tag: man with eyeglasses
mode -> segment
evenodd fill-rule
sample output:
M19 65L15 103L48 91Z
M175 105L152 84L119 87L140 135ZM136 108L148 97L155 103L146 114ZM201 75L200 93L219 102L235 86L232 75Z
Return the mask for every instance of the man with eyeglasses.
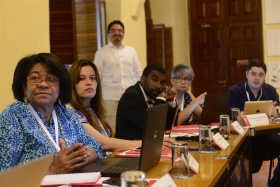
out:
M119 100L125 90L139 80L142 73L142 69L135 49L131 47L126 45L122 42L124 35L124 26L122 22L118 20L113 20L108 26L108 37L110 41L107 45L98 50L95 55L94 61L99 71L102 85L103 95L107 111L106 119L111 126L114 132L115 130L116 113L118 102Z
M231 108L240 108L240 112L244 110L244 103L247 101L253 101L272 100L274 105L279 102L279 95L274 87L264 82L267 69L265 64L261 60L255 59L250 61L247 67L246 74L247 80L241 82L236 84L229 88L228 93L230 94L230 98L228 110L228 114L231 114ZM270 135L266 135L254 137L252 139L252 172L258 172L262 164L262 161L266 159L266 154L268 154L272 157L278 157L280 154L280 148L279 144L280 142L280 138L279 134L272 134ZM280 161L274 171L274 175L272 179L269 184L269 187L280 186Z

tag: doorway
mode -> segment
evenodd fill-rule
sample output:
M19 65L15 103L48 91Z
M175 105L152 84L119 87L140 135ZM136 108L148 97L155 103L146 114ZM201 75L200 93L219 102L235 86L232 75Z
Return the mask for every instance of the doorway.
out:
M190 43L191 49L190 53L191 65L193 67L195 74L195 78L192 84L192 92L196 97L205 91L209 93L224 93L234 84L246 79L245 72L248 61L258 58L263 61L262 23L261 1L257 0L188 0L190 24Z

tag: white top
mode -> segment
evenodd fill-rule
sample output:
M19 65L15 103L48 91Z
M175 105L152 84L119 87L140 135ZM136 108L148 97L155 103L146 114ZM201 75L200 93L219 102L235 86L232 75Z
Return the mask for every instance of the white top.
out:
M119 49L110 42L110 43L98 50L95 55L94 61L99 71L101 80L103 95L104 100L119 100L124 91L130 86L135 84L135 82L139 81L142 74L142 68L141 68L137 54L134 48L131 47L124 44Z

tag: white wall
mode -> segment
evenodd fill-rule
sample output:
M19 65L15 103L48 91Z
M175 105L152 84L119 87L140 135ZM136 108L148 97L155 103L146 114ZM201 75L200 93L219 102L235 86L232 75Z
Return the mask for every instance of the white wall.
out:
M165 24L166 27L172 27L173 50L173 63L174 65L182 63L186 63L190 64L189 45L189 34L188 19L187 4L187 0L150 0L151 12L154 25L155 24Z
M266 64L267 64L272 61L280 61L280 56L268 56L267 45L267 37L266 35L268 30L275 29L280 29L280 23L267 24L266 22L266 18L270 12L266 12L266 10L265 6L269 4L266 4L266 1L270 1L271 2L273 1L278 2L278 4L276 3L277 6L279 6L279 7L274 7L276 9L270 11L272 11L278 10L278 13L275 14L275 16L280 16L279 11L280 7L279 4L278 0L263 0L262 3L262 9L263 15L262 13L263 31L263 37L264 55L264 60ZM269 83L268 76L266 76L266 82ZM280 88L278 88L277 91L280 96ZM277 45L280 46L280 44Z

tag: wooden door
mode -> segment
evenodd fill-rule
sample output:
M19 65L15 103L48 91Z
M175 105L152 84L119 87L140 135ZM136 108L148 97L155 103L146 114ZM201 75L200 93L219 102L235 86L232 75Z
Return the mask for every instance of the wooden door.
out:
M149 42L147 37L147 46L148 46L147 50L152 49L149 51L147 51L148 56L147 57L147 62L148 64L155 63L161 65L165 70L167 75L166 80L167 80L167 84L170 85L171 73L171 71L173 67L173 57L172 36L172 29L171 27L167 27L166 28L164 24L154 24L152 30L152 37L151 35L150 40Z
M263 54L262 31L262 22L261 5L261 1L257 0L231 0L226 2L227 12L227 31L226 35L227 39L227 57L226 61L227 65L227 83L228 87L240 81L245 79L246 66L246 62L253 59L257 58L263 60Z
M194 24L192 29L195 33L196 37L193 37L193 46L192 58L196 59L192 64L195 74L194 80L192 84L192 88L195 88L195 95L201 94L205 91L213 93L221 93L226 91L225 83L226 77L225 54L225 28L223 24L217 23L208 26L205 24Z
M197 96L206 90L209 93L225 93L229 87L236 83L245 79L246 64L243 63L255 58L263 59L262 49L261 14L261 4L259 0L189 0L190 23L191 63L195 73L195 77L192 86L192 91L196 97Z

